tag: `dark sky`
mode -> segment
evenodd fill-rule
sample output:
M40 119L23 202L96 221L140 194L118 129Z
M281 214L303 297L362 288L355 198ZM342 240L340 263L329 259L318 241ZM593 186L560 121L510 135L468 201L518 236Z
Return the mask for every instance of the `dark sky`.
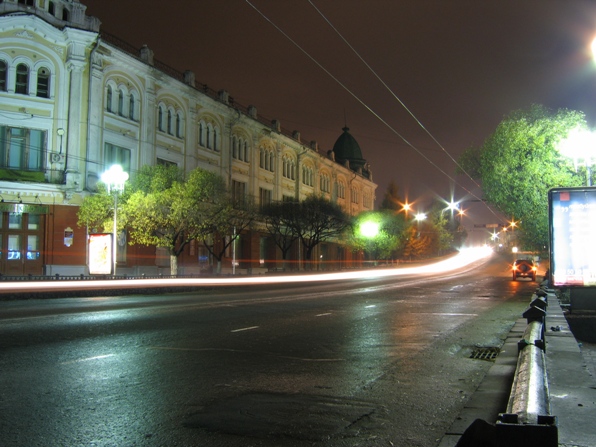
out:
M378 184L377 203L381 201L389 182L394 180L409 201L434 194L448 198L453 190L457 200L465 197L466 191L446 177L451 175L462 186L472 190L472 183L455 175L455 165L446 152L456 159L466 147L482 144L507 113L537 103L553 108L563 107L585 111L590 125L596 124L596 68L588 45L596 34L596 1L580 0L249 0L81 0L88 12L102 20L102 30L119 37L137 47L146 44L155 51L155 58L181 71L194 70L197 81L217 90L224 89L242 106L255 105L262 116L280 120L284 129L301 131L303 141L316 140L324 151L331 149L346 122L372 168L374 181ZM327 22L337 30L394 93L389 92ZM401 107L394 94L404 103L432 137ZM278 30L275 25L308 53L308 56ZM401 135L432 163L406 144L397 134ZM335 79L320 68L317 63L323 66ZM250 5L259 9L265 18Z

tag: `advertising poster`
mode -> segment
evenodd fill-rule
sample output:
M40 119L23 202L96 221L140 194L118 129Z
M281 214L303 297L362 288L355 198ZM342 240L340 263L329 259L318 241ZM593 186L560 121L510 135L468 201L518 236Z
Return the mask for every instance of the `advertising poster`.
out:
M112 273L112 266L113 260L112 249L113 245L112 240L112 234L89 234L89 241L88 259L89 273L92 275L108 275Z
M549 225L550 235L551 279L554 286L576 286L591 287L596 286L596 226L596 188L590 187L583 188L556 188L549 191Z

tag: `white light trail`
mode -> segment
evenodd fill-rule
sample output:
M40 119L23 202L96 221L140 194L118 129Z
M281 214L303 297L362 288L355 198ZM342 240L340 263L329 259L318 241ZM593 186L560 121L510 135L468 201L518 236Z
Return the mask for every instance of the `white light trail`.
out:
M419 266L376 269L371 269L356 271L316 274L308 274L269 276L264 275L243 277L177 278L138 279L124 280L111 280L41 281L0 282L0 293L42 291L80 290L115 289L140 288L194 286L218 286L312 282L318 282L405 276L415 274L426 274L446 272L459 269L489 256L493 251L487 246L463 249L456 255L435 263Z

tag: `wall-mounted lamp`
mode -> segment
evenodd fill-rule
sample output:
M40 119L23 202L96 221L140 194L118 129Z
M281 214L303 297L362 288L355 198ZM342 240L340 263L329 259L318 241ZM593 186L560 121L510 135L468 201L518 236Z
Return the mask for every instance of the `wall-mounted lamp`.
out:
M65 130L62 128L58 128L56 132L57 132L57 134L60 138L60 149L59 153L62 154L63 148L63 137L65 133Z

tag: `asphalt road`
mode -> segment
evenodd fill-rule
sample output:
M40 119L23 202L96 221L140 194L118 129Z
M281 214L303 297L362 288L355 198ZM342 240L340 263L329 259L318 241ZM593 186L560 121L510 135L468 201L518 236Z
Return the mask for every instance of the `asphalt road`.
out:
M523 279L512 283L506 261L494 255L488 262L462 271L443 274L309 284L278 285L204 289L199 292L152 296L99 297L0 302L0 446L228 446L435 446L489 368L490 362L469 358L477 347L498 347L526 307L536 284Z

